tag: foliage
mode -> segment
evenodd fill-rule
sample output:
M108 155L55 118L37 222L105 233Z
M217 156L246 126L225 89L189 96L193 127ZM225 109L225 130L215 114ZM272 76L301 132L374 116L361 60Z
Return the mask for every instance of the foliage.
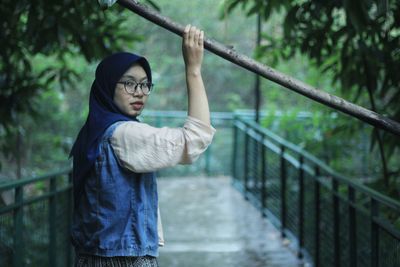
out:
M307 57L324 73L332 73L332 83L340 85L342 95L361 105L377 111L395 120L400 121L400 77L397 73L400 66L400 1L373 0L365 1L337 1L293 0L278 1L256 0L249 1L241 0L225 0L226 8L230 11L240 6L250 15L260 13L266 21L272 18L274 13L283 18L281 22L282 30L280 34L272 32L263 32L263 44L258 49L257 54L261 60L276 62L277 58L286 60L295 56L299 52ZM385 156L394 158L400 149L399 137L385 132L380 140L384 140ZM359 123L352 121L344 125L335 126L335 133L340 129L347 129L346 134L357 133ZM392 178L398 176L400 170L398 164L390 164ZM370 135L373 137L371 151L376 143L377 136L374 132Z
M364 130L365 126L360 123L360 130L353 134L352 138L348 140L349 132L342 130L338 132L337 128L347 127L348 122L336 112L332 112L328 113L320 111L304 111L303 109L297 108L283 112L276 109L269 109L265 114L262 121L263 126L277 133L283 138L301 147L315 155L318 155L321 160L340 173L345 174L350 177L356 177L362 182L368 182L374 179L378 175L377 171L380 167L378 155L374 154L369 154L368 142L368 136Z
M146 109L185 109L186 101L185 84L180 39L149 22L116 5L104 12L99 10L96 3L90 4L72 1L47 2L49 1L11 3L6 1L0 4L0 12L4 15L7 38L0 40L3 52L14 56L9 60L10 68L15 68L15 72L7 72L19 78L7 80L8 84L2 83L0 94L1 106L0 144L1 148L0 162L2 166L0 175L6 179L10 179L20 172L22 176L37 175L59 167L64 164L73 140L86 117L88 93L97 61L106 53L123 49L145 55L152 65L156 86ZM213 0L187 2L178 9L175 7L181 4L180 0L157 1L164 14L183 24L192 23L206 30L207 36L219 36L237 49L252 51L251 37L254 32L246 30L249 19L239 15L235 18L218 21L218 10L210 12L215 5ZM253 75L218 58L206 55L203 73L213 111L247 107L252 101L249 85L252 81ZM18 68L18 63L25 59L24 69ZM5 71L7 66L1 61L0 66ZM190 10L197 10L199 14L192 14ZM34 28L28 35L26 28ZM29 12L34 12L28 22ZM221 32L231 32L222 37ZM30 85L22 88L22 83ZM43 45L34 45L44 41ZM19 46L11 45L19 42Z
M28 142L33 140L29 138L29 132L38 120L54 119L53 124L63 120L55 115L59 113L59 108L52 109L47 104L46 100L54 100L56 95L62 96L67 88L76 88L82 78L79 66L83 62L92 62L114 51L123 49L126 42L132 43L141 39L140 31L133 35L127 31L124 16L118 15L122 8L117 5L111 10L106 12L102 11L95 2L66 0L60 1L11 1L7 0L0 3L0 12L2 27L0 38L0 133L2 140L0 146L5 153L1 155L12 162L21 157L22 145L26 146ZM50 137L52 130L42 135L41 140L37 140L43 149L50 146L62 147L62 135L55 137ZM59 126L49 125L51 129L61 130ZM19 136L22 142L12 142Z
M77 72L66 64L66 56L82 54L87 61L91 61L111 52L116 48L121 48L121 41L132 40L133 36L121 31L122 18L117 16L111 16L97 8L93 2L85 1L3 1L0 5L0 14L2 18L2 28L0 42L1 49L0 54L1 59L0 70L2 74L0 86L0 114L2 125L6 126L15 121L16 113L21 112L35 113L30 99L40 91L50 90L49 86L52 81L57 80L64 86L73 86L72 80L78 76ZM57 66L49 66L37 73L36 66L32 65L32 58L39 54L56 57L58 62Z

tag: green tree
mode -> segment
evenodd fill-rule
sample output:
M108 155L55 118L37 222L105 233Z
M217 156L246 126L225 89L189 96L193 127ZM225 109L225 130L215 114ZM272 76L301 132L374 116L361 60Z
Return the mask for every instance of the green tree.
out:
M225 5L229 12L238 7L242 7L250 15L260 13L266 22L275 14L279 14L282 18L282 34L278 35L267 32L263 33L264 42L258 49L257 54L262 61L272 61L271 55L283 59L293 58L298 52L309 57L313 64L319 68L323 73L334 73L332 83L340 85L342 95L361 105L383 114L400 122L400 77L397 73L400 68L400 1L396 0L389 1L385 0L330 1L302 0L253 0L249 1L241 0L226 0ZM372 133L371 150L377 149L381 156L382 168L382 176L387 187L390 178L394 178L399 175L400 171L398 164L388 165L388 158L399 152L400 148L399 137L391 134L374 129ZM356 132L360 124L353 121L342 128L347 129L347 133Z
M139 40L139 36L123 30L125 17L118 15L122 7L113 7L112 11L103 12L94 1L74 1L70 0L54 1L41 0L37 1L17 1L5 0L0 3L0 12L2 27L0 35L0 70L1 74L0 87L0 116L2 126L6 126L13 122L17 113L24 112L34 113L30 99L34 95L41 91L50 90L49 86L52 80L58 80L62 86L73 85L73 79L79 76L77 72L66 63L66 57L82 55L89 62L99 58L112 51L123 48L124 42ZM49 65L38 73L31 61L38 54L55 57L57 61L57 65Z
M61 102L54 91L65 92L67 88L74 89L82 78L79 66L83 62L90 63L114 51L123 50L127 45L142 39L142 33L139 28L135 33L128 32L126 22L126 15L121 15L122 7L116 4L113 8L104 12L95 1L78 1L72 0L50 1L46 0L30 1L26 0L18 1L5 0L0 3L0 11L2 30L0 34L0 130L1 141L0 145L3 156L21 165L22 161L23 147L33 139L28 137L30 131L35 125L35 119L58 120L52 112L54 105ZM47 97L39 95L48 93ZM50 142L61 143L51 139ZM156 7L152 2L146 1Z

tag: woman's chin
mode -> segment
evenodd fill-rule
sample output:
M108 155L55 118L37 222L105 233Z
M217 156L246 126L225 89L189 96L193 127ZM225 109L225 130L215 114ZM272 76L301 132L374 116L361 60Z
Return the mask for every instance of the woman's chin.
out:
M130 116L139 116L141 114L142 110L142 109L138 110L134 110L129 113Z

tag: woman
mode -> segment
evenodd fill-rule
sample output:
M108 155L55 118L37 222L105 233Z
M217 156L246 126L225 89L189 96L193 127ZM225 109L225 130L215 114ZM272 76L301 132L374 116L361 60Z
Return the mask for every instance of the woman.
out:
M178 164L188 164L193 162L211 143L215 130L210 124L210 117L207 97L201 75L204 33L193 26L187 25L183 35L182 49L185 66L188 95L188 118L182 128L156 128L140 122L136 119L143 109L153 86L150 66L145 58L129 53L117 53L106 58L98 65L90 96L88 117L78 136L71 153L73 160L74 193L75 205L71 237L76 253L76 266L157 266L158 247L163 244L161 221L159 216L156 179L153 171Z

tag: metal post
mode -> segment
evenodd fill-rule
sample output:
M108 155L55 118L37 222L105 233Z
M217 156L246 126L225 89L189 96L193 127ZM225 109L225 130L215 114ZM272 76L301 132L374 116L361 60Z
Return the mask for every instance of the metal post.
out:
M260 163L261 165L260 160L261 158L259 154L261 151L260 146L262 146L262 142L258 140L257 135L255 135L253 144L253 152L254 158L252 162L253 162L253 169L252 167L253 173L252 177L253 179L253 195L261 201L261 195L257 191L260 187L260 181L262 174L260 175L261 168ZM259 136L259 139L263 140L262 139L262 134L258 132Z
M264 143L264 139L265 137L263 134L261 141L261 173L261 199L261 209L263 217L266 217L266 211L265 213L266 205L266 189L267 191L266 184L266 176L267 178L266 172L267 168L266 155L266 151Z
M49 229L49 262L49 266L56 266L57 252L56 246L56 242L57 238L56 237L57 233L56 228L56 196L52 194L49 198L49 209L48 213ZM50 187L49 189L50 193L55 193L57 189L56 181L56 177L51 177L49 183L50 181Z
M16 167L17 167L16 171L16 175L17 179L21 179L22 177L22 148L21 150L22 144L22 135L21 130L22 132L22 127L23 126L19 125L19 121L18 121L17 122L17 134L16 147L17 145L16 154ZM18 119L17 117L17 121Z
M378 267L379 265L379 226L374 222L374 218L378 217L379 215L379 204L373 197L371 200L371 266L374 267Z
M340 267L341 264L340 259L340 217L339 206L339 202L338 193L339 195L338 188L338 181L335 179L332 180L333 194L333 206L334 226L334 266L336 267Z
M320 266L320 183L318 179L319 175L320 175L319 171L319 167L316 167L315 170L314 190L315 200L315 265L316 267Z
M24 230L23 217L24 214L23 209L23 186L18 185L15 189L15 201L14 201L17 206L14 210L14 232L15 230L14 237L14 247L13 262L13 266L16 267L24 266L25 257L24 242L23 234Z
M303 259L303 255L302 250L304 247L304 196L304 177L303 162L304 160L302 155L300 155L299 164L299 191L300 189L299 196L299 222L298 220L299 226L299 236L298 257Z
M212 145L211 145L207 148L205 158L205 170L207 177L210 177L211 175L211 165L212 149ZM210 118L210 122L212 125L213 121L212 118Z
M68 212L67 218L68 224L67 222L69 232L72 226L72 224L71 226L72 220L73 206L72 204L74 200L73 197L73 190L71 186L71 189L67 191L68 196L67 201L67 214ZM66 244L67 266L72 266L72 246L70 242L65 242ZM72 171L68 173L68 185L71 185L72 187L73 181L73 180Z
M284 232L286 228L286 212L287 214L286 207L286 166L284 156L285 152L285 148L282 144L281 148L280 159L280 168L281 188L281 222L282 220L281 229L281 233L282 237L286 237Z
M158 128L162 126L162 118L160 116L156 116L156 121L155 124L157 128L158 126Z
M249 149L249 136L247 132L247 127L245 131L245 147L244 164L245 162L244 171L244 195L246 200L248 199L247 195L248 187L248 182L249 164L249 159L248 161L249 155L248 157Z
M356 225L356 214L355 207L352 205L355 205L355 192L353 187L349 186L348 188L349 210L349 251L350 253L349 266L356 267L357 265L357 256Z
M210 168L211 164L211 152L212 146L210 145L207 149L205 153L205 172L208 178L209 177L211 176L211 172Z
M233 125L233 146L232 163L231 170L233 179L235 180L238 179L236 171L236 161L237 155L238 137L238 126L237 128L235 124L235 120L234 118Z

